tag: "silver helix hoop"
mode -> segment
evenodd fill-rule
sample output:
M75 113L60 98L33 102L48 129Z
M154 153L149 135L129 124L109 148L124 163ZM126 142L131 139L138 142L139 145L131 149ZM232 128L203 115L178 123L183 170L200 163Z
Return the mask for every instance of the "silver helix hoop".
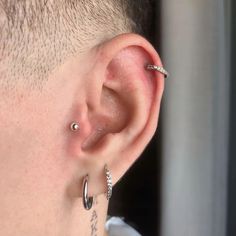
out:
M87 174L84 178L83 183L83 203L84 207L86 210L90 210L92 208L93 202L93 197L88 197L88 181L89 177Z
M106 179L107 186L107 190L106 197L108 201L111 197L112 195L112 177L110 172L106 164L104 168Z
M152 65L150 64L146 66L146 69L149 70L155 70L163 74L165 78L169 77L169 73L162 67L157 65Z

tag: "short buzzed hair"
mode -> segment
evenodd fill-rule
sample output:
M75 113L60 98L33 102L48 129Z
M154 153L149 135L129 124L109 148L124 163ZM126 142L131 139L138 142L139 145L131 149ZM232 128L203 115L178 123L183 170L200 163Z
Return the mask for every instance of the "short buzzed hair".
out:
M65 61L69 57L81 52L92 46L121 33L132 32L143 34L148 22L148 16L151 10L150 5L151 0L49 0L0 0L0 80L10 87L12 80L14 84L18 81L23 80L35 87L40 86L47 77L48 73L57 66Z

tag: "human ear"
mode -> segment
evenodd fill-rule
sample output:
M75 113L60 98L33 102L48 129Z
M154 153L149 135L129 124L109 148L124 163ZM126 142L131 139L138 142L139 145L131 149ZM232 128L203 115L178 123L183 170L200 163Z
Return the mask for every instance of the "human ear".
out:
M147 64L163 65L156 51L147 40L140 36L135 34L123 34L102 43L93 49L94 56L92 66L83 78L87 85L85 91L83 109L86 113L81 129L83 129L83 125L90 128L86 134L80 136L80 139L75 137L72 141L72 152L77 153L78 158L86 167L86 171L90 176L90 194L96 194L105 192L104 177L103 173L104 165L107 164L113 176L113 183L116 183L137 159L140 155L152 137L157 127L160 105L164 87L164 77L161 73L146 70Z

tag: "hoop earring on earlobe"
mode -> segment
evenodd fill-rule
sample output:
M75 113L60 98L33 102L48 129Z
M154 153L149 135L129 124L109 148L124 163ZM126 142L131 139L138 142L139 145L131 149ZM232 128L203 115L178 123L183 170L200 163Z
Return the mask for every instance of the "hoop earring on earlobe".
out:
M108 201L111 197L112 195L112 177L110 172L106 164L104 168L106 179L107 188L106 197Z
M88 181L89 177L87 174L84 178L83 183L83 203L84 207L86 210L90 210L92 208L93 202L93 197L88 197Z

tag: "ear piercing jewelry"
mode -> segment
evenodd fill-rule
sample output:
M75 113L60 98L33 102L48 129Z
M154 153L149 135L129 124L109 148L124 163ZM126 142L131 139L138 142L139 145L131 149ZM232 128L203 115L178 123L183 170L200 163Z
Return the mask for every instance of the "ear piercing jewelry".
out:
M72 124L71 122L70 129L73 131L78 131L80 127L78 123L77 122L73 122Z
M112 177L110 172L106 164L104 168L106 179L107 188L106 197L108 201L111 197L112 195Z
M93 197L88 197L88 180L89 178L87 174L84 178L83 183L83 203L84 207L86 210L90 210L92 208L93 202Z
M90 210L92 207L94 200L95 199L91 196L90 198L88 195L88 183L89 177L87 174L84 178L83 182L82 191L83 205L86 210ZM105 165L104 169L106 180L106 184L107 186L106 197L108 201L111 198L112 194L112 179L111 174L107 166L108 165Z
M169 77L169 73L162 67L161 66L148 64L146 67L147 70L155 70L163 74L165 78Z

